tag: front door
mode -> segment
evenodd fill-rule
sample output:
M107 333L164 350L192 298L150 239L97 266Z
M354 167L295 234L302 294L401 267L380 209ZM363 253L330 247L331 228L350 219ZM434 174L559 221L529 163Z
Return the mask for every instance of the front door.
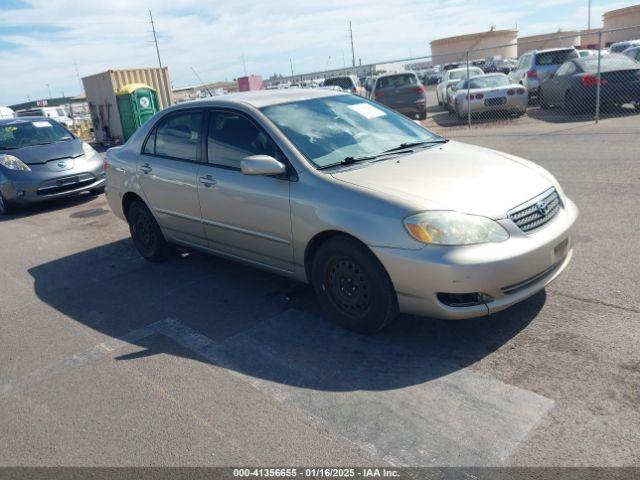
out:
M203 116L202 111L186 111L170 115L160 120L147 139L138 166L139 181L147 201L163 231L171 238L183 242L206 246L206 240L200 212L197 177L202 158L201 145L202 120Z
M263 129L247 116L233 110L216 110L209 113L206 143L207 163L202 165L198 172L198 188L204 228L211 249L258 264L285 271L293 271L293 254L289 196L290 182L286 176L279 177L244 175L240 169L240 161L247 156L261 154L269 155L283 161L281 152Z

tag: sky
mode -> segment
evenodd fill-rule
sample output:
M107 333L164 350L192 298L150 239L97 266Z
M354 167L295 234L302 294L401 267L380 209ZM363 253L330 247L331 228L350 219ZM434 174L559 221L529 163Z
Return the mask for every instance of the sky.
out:
M0 0L0 106L44 98L82 93L79 78L111 69L158 66L148 10L153 14L162 62L168 67L174 87L200 84L192 69L205 81L231 80L246 73L267 77L274 73L299 73L340 67L351 64L349 20L352 24L356 60L364 64L429 55L429 41L439 38L487 30L493 26L499 29L518 27L521 36L563 30L584 29L587 25L587 0L361 0L267 0L263 1L245 0ZM592 0L592 27L602 26L602 12L635 4L638 0Z

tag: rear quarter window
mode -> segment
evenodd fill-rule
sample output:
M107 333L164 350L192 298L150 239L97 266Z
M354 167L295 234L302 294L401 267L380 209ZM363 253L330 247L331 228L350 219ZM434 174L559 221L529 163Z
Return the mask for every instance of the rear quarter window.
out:
M563 50L544 52L536 54L536 64L541 66L548 65L559 65L571 59L578 58L579 54L573 49L569 49L567 50Z

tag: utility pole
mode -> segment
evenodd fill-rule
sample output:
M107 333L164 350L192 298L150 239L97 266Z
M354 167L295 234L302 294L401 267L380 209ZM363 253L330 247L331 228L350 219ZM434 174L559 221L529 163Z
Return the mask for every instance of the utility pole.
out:
M247 76L246 62L245 59L244 52L241 57L243 67L244 75Z
M290 56L290 65L291 73L291 77L292 83L294 80L294 73L292 61L292 59Z
M84 91L84 88L79 72L78 66L76 61L74 58L74 62L73 62L76 74L80 87L80 93L81 95Z
M195 67L190 67L193 72L197 78L201 85L207 92L209 96L213 96L211 92L202 80L199 75L194 68Z
M161 67L162 69L162 64L160 56L155 27L153 19L151 10L149 10L150 20L151 22L154 39L157 55L160 69Z
M588 32L591 28L591 0L588 0Z
M350 20L349 24L350 36L351 49L352 55L352 66L354 67L356 66L355 61L354 45L353 41L353 37L352 24Z

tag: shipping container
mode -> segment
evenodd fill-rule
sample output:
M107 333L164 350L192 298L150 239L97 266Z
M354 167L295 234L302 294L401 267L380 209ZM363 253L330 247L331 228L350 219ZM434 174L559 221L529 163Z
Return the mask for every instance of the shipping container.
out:
M148 68L117 70L109 70L105 72L89 76L82 79L93 125L96 141L107 144L124 141L124 136L117 104L116 92L126 85L133 83L142 83L150 86L157 92L158 104L159 109L164 109L174 103L171 83L167 66L162 68Z

